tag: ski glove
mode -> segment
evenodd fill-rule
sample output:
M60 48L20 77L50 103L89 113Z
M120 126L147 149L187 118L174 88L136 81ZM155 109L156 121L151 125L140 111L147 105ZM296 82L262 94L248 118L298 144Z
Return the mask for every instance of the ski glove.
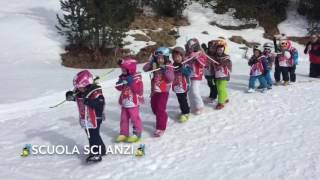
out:
M134 83L134 78L132 76L128 76L127 79L127 83L129 86L132 85L133 81Z
M182 67L181 69L181 73L186 76L190 76L191 74L191 69L187 67Z
M120 79L116 82L116 85L122 84L122 81L124 80Z
M73 91L70 91L66 92L66 101L75 101L75 96Z

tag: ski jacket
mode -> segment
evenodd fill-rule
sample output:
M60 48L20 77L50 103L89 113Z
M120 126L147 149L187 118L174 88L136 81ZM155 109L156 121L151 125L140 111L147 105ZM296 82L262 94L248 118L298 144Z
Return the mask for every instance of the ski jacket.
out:
M122 107L127 108L131 108L139 106L142 101L143 103L143 83L141 75L141 73L136 73L132 75L121 75L119 76L119 80L116 86L116 89L122 92L119 98L119 103ZM128 78L132 78L132 79L129 85L128 82ZM128 83L126 83L120 84L124 81L127 81Z
M104 108L105 102L101 87L97 85L91 85L85 93L81 93L77 92L75 99L77 103L79 114L79 122L81 127L91 129L95 129L97 126L97 121L98 119L103 120L104 118Z

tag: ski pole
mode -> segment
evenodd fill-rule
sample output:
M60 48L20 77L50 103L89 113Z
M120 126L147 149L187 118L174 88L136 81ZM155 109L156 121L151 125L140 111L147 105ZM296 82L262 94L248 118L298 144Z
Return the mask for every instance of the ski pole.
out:
M194 56L187 59L180 64L184 64L192 60L196 57L200 55L198 54ZM155 69L147 72L149 73L153 73L153 72L161 70L161 68L156 68L158 69ZM166 65L164 66L170 67L177 68L180 66L176 66Z
M221 63L219 63L206 54L204 53L205 56L214 63L219 65Z
M57 104L53 106L49 107L50 108L55 108L65 103L66 102L68 101L66 99ZM80 92L78 92L74 94L74 96L78 94Z
M85 105L85 121L84 119L85 123L86 128L85 126L86 130L88 139L90 139L90 135L88 125L87 119L88 121L88 115L87 108Z
M55 105L48 107L51 108L55 108L65 103L67 101L65 100L64 100L59 103Z
M113 72L115 69L116 68L112 69L109 71L100 76L97 76L94 80L95 83L96 81L100 80L105 77L109 74Z
M118 87L126 84L128 83L119 83L118 85L117 83L115 87ZM137 73L137 74L132 77L136 77L142 73Z
M101 77L104 77L113 72L115 69L111 69L111 70L107 72L99 77L98 75L94 80L95 84L99 79L100 81ZM48 107L50 108L54 108L58 107L68 101L66 100L64 100L59 103L55 105ZM78 93L74 94L77 95L77 94Z

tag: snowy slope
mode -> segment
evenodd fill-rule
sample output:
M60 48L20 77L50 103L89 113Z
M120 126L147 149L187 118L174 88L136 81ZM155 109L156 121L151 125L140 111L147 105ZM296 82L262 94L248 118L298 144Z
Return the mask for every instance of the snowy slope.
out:
M223 111L213 111L213 104L206 105L205 113L199 116L192 116L190 122L182 125L175 120L178 114L178 104L174 94L170 95L168 110L170 118L167 133L160 139L156 139L151 136L154 129L155 119L151 111L148 99L150 83L148 74L143 74L146 103L140 108L144 125L143 141L146 145L146 156L139 158L131 156L106 156L101 163L89 166L84 163L84 156L33 156L21 159L20 154L24 144L65 145L86 145L87 141L85 134L78 124L75 104L67 103L59 108L49 109L48 107L64 98L64 92L70 88L73 75L79 70L64 68L59 65L59 54L62 50L63 42L58 36L48 37L53 31L51 21L44 20L47 11L40 11L38 18L28 15L39 13L35 9L43 8L58 12L58 2L34 0L25 2L4 1L0 2L5 11L0 11L0 28L4 27L8 28L0 34L2 41L0 45L2 62L0 70L8 75L9 79L4 79L6 86L1 88L0 117L1 128L0 135L0 177L7 179L114 179L187 179L255 180L259 179L268 180L316 180L320 178L319 133L320 126L318 109L320 108L320 93L316 93L320 86L320 81L316 79L311 81L307 78L308 68L307 57L303 55L297 73L299 82L288 87L277 87L266 93L246 94L249 68L241 57L243 52L236 43L229 42L231 56L234 63L234 69L229 87L230 103ZM197 37L203 42L222 36L240 35L247 39L264 43L262 28L239 31L227 31L208 25L212 16L211 11L194 4L186 12L191 22L190 26L180 28L181 38L177 40L179 45L184 45L186 38ZM101 133L106 145L111 145L119 130L119 108L117 101L119 93L113 87L120 72L116 69L102 84L107 103L106 107L107 119L102 125ZM208 93L208 89L204 81L202 91L204 98ZM108 70L94 70L95 74L99 75ZM211 35L201 34L206 29ZM20 33L22 27L29 33ZM301 55L303 46L297 46ZM8 38L15 34L18 34L16 38Z
M288 9L287 10L287 19L279 24L278 27L280 31L280 33L284 33L285 34L288 36L292 36L303 37L308 35L308 31L307 30L308 26L307 19L306 17L300 15L297 11L298 5L299 7L299 2L296 0L290 0Z

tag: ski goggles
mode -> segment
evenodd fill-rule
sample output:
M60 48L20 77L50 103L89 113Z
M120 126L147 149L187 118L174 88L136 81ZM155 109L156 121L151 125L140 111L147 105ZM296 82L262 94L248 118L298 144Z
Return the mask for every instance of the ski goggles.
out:
M266 47L265 46L264 51L271 51L271 48L270 47Z
M288 42L282 42L281 41L280 46L285 48L288 47Z
M154 54L154 56L158 57L159 56L164 56L163 52L159 51L155 51Z

